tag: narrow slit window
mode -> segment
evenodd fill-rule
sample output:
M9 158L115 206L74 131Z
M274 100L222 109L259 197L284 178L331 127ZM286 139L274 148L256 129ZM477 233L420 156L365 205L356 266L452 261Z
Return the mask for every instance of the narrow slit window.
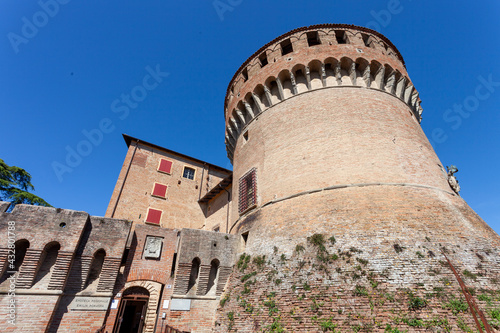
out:
M266 53L265 52L263 53L259 56L260 64L261 62L261 67L263 67L267 65L268 63L268 61Z
M312 31L314 32L308 32L307 35L308 44L311 48L311 46L320 45L321 43L319 39L318 32L316 31Z
M239 183L239 213L241 214L245 212L256 205L257 200L256 190L257 192L256 181L256 168L250 170L247 174L240 178Z
M244 81L244 82L248 81L248 71L246 67L245 69L243 69L242 73Z
M286 41L281 42L282 55L285 55L290 53L293 52L293 48L290 39L284 40Z

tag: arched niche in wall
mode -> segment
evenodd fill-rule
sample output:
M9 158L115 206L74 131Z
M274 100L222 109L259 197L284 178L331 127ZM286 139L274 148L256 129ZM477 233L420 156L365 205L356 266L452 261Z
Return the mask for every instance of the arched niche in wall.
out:
M191 269L188 286L187 293L188 294L195 294L198 280L201 262L199 258L197 258L197 257L193 259Z
M18 272L24 260L27 250L30 245L29 241L25 239L19 239L14 244L14 259L12 262L12 257L7 257L7 261L4 265L3 273L0 279L0 286L4 285L7 279ZM10 251L8 255L13 255Z
M219 270L220 263L218 259L213 259L211 262L206 293L206 295L215 295Z
M54 242L47 243L41 255L35 279L32 288L41 289L47 289L49 284L54 267L57 259L58 253L60 249L60 244L54 241Z
M97 290L99 279L102 269L106 253L102 248L94 253L92 261L86 281L84 289L93 291Z

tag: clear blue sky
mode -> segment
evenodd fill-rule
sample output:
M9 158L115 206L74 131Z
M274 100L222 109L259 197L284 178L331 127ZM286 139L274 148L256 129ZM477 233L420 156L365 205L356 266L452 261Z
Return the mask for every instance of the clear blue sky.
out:
M227 168L232 168L226 157L224 142L223 102L227 84L237 69L253 52L272 39L294 28L321 23L347 23L376 28L396 45L405 59L410 76L421 96L424 110L422 126L444 165L456 164L460 170L457 175L462 189L461 195L486 222L500 233L500 181L498 177L500 117L500 5L498 1L354 1L258 1L254 0L180 1L95 1L61 0L57 8L52 0L31 1L5 0L0 4L0 157L10 165L21 166L31 173L37 194L56 207L83 210L95 215L104 215L127 149L120 133L125 133ZM67 147L76 150L80 143L79 149L88 155L72 162L71 172L60 171L60 180L54 171L54 162L66 165ZM83 131L92 131L100 126L108 132L90 148L81 143L85 138ZM126 110L120 96L133 92L145 100ZM145 90L143 80L147 73L160 70L158 81L150 80L145 83L152 90ZM499 83L483 85L481 78Z

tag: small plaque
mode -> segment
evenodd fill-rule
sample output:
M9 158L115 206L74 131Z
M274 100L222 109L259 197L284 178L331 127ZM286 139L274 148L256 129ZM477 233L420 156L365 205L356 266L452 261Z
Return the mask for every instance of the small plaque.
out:
M167 290L168 289L171 289L172 287L172 285L166 285Z
M111 309L117 309L119 302L119 301L115 299L116 300L112 300L111 305Z
M172 299L171 302L170 306L171 311L190 311L191 301L190 299Z
M160 258L161 251L162 247L162 238L160 237L147 236L144 249L144 258L149 258L156 259Z
M110 297L80 297L76 296L71 302L68 307L69 309L74 310L83 310L102 311L106 311L109 305Z
M169 300L164 300L163 304L163 308L166 309L168 309L169 305Z

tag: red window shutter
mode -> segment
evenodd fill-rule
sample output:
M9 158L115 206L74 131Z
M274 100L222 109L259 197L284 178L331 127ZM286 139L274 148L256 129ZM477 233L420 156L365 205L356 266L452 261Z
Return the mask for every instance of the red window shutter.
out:
M162 212L161 210L154 209L149 207L146 219L146 222L157 224L161 224L160 223Z
M158 183L154 183L154 186L152 194L154 196L156 196L164 198L166 197L167 187L167 185L160 184Z
M257 196L256 194L257 190L256 185L256 169L254 168L242 177L240 178L239 185L239 201L238 199L239 207L239 212L242 213L256 204L257 200Z
M171 171L173 162L165 159L160 159L159 165L158 167L158 171L166 173L171 174Z

